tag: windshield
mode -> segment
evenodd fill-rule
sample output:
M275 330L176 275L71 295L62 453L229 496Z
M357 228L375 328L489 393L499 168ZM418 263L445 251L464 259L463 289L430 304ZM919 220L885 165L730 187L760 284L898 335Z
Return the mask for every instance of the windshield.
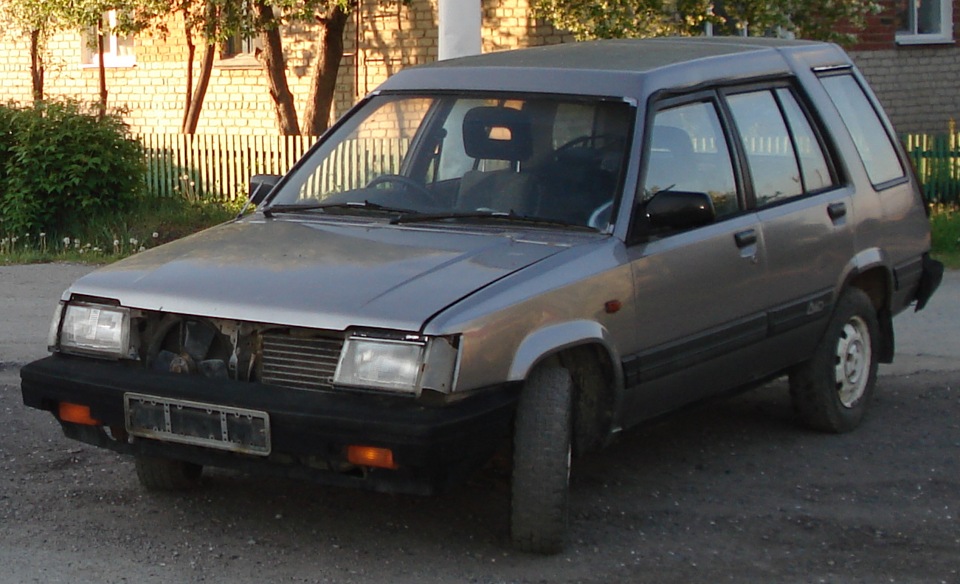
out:
M544 97L493 97L486 95L383 95L373 98L308 157L269 204L269 208L292 210L321 207L342 213L393 212L404 215L404 221L472 218L486 214L605 229L623 177L632 110L625 102Z

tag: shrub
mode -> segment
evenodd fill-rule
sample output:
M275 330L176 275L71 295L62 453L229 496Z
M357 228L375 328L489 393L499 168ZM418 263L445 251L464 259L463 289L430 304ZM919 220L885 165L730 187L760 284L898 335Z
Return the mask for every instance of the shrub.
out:
M140 144L129 136L126 126L118 115L108 115L101 118L87 111L75 101L41 103L31 107L0 106L0 129L3 133L0 143L0 219L3 231L10 234L36 233L42 231L52 234L64 233L95 220L106 212L122 211L144 192L145 162Z

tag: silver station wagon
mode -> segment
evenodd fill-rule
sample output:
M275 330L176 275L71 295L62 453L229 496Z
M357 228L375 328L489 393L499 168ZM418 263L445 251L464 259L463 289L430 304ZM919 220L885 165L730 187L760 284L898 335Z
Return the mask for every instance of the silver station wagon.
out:
M425 495L463 479L501 449L512 453L511 540L521 550L556 553L565 543L570 458L601 447L623 429L699 400L786 376L799 418L817 429L844 433L860 424L875 386L878 363L894 359L893 316L912 305L920 310L939 284L943 266L930 259L928 220L911 167L877 101L850 59L836 46L814 42L699 38L569 44L454 60L400 71L339 121L285 177L258 175L251 180L252 213L83 276L64 293L49 331L51 355L21 369L25 405L52 412L68 437L135 456L138 479L149 490L194 486L207 465L314 479L322 483Z

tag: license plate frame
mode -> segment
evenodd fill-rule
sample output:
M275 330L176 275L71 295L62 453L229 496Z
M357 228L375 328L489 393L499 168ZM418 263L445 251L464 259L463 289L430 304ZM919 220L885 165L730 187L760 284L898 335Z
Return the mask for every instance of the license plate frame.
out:
M270 414L263 411L128 392L124 394L125 427L131 436L267 457L271 452Z

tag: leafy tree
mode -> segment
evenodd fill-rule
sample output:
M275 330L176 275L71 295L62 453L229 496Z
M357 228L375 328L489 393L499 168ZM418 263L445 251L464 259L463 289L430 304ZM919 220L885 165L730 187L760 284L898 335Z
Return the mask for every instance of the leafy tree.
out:
M779 33L789 32L798 37L851 43L856 37L849 31L863 28L867 15L878 13L881 7L877 0L597 0L534 0L534 14L571 33L579 39L642 37L701 34L705 22L713 22L722 33L733 34L767 35L775 31ZM838 29L839 23L848 25Z
M46 44L50 35L63 28L64 23L61 16L64 6L63 0L0 0L0 26L4 27L3 33L7 36L27 36L30 40L30 51L32 92L35 103L41 101L44 96L44 81L46 65Z
M57 13L59 21L65 29L71 28L83 31L92 29L96 31L95 46L97 53L99 89L99 114L101 118L106 115L108 95L106 80L104 57L105 49L105 37L114 34L132 35L144 29L149 23L148 14L152 14L162 6L161 0L54 0L61 4ZM105 20L104 15L113 9L118 17L113 25Z
M255 9L258 19L255 27L262 36L264 48L261 55L277 114L278 124L283 134L298 134L302 131L306 135L318 135L327 129L334 97L336 81L344 51L344 33L350 17L359 6L356 0L255 0ZM307 99L303 127L299 128L293 96L286 81L286 69L284 63L280 25L293 22L313 24L317 30L317 55L312 64L310 91ZM410 0L381 0L385 3L396 3L409 4Z
M235 34L243 34L250 29L250 17L244 10L243 2L232 0L140 0L135 10L128 15L126 30L133 32L149 31L165 38L169 33L170 14L179 14L182 20L184 37L187 45L186 74L183 115L181 123L181 134L195 134L212 73L218 46ZM199 72L194 71L198 42L203 46Z

